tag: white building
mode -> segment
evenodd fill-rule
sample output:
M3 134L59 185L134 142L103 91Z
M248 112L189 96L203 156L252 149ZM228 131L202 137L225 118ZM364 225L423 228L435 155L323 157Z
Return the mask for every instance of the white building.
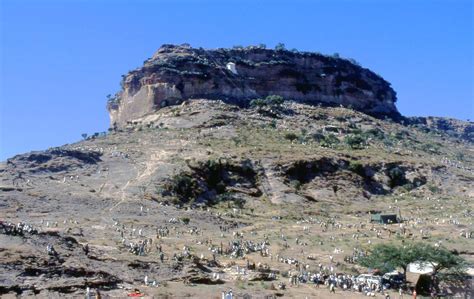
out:
M237 72L235 63L231 62L229 62L228 64L227 62L226 68L234 74L238 74Z

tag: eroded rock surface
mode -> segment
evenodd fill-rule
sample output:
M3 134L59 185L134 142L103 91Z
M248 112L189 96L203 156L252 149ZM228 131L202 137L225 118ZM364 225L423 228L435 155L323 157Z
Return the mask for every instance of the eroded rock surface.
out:
M127 123L166 106L176 104L188 99L195 98L215 99L246 106L251 99L274 95L278 95L287 99L306 103L349 107L379 117L399 118L400 116L395 106L396 94L388 82L375 73L348 60L309 52L295 52L284 50L271 50L258 47L251 47L239 49L223 49L209 50L192 48L188 46L163 45L151 58L145 61L143 66L126 74L122 82L123 89L114 97L109 100L108 105L112 126L121 127Z

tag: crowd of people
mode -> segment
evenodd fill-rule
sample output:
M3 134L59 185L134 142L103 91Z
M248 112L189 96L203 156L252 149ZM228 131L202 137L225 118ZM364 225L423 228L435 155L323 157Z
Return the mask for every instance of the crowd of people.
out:
M0 221L0 229L3 234L10 235L18 235L22 236L25 234L37 234L38 230L31 225L23 222L19 222L16 224L10 222L6 222Z
M246 257L256 252L261 258L269 258L266 280L279 281L279 288L285 288L286 278L291 286L302 284L312 284L316 287L326 286L331 292L341 291L354 291L370 296L383 293L389 288L399 289L401 285L386 282L381 279L364 279L354 275L340 272L342 259L349 264L357 263L358 258L365 255L367 251L354 247L352 254L343 252L349 250L344 247L336 247L326 255L309 256L306 250L311 242L307 236L316 230L329 233L326 239L317 239L317 244L322 245L338 239L351 238L357 240L362 239L391 238L395 235L407 235L409 231L414 232L419 229L421 238L430 233L425 227L421 228L428 220L413 216L405 218L403 223L391 225L372 224L359 219L351 223L343 223L337 217L319 218L311 218L297 221L295 227L300 227L304 231L297 234L295 239L294 231L282 229L264 233L262 238L256 238L258 231L235 230L236 224L229 225L223 220L219 227L221 240L213 243L211 237L219 240L219 234L204 235L205 227L190 226L180 218L172 217L160 226L146 225L140 226L122 223L113 218L114 224L106 228L120 234L122 245L118 247L138 256L153 254L159 257L162 263L166 260L173 262L180 262L187 258L197 258L192 249L193 243L206 246L212 255L212 261L216 262L219 255L224 258L237 260L247 259L247 268L245 273L262 273L264 260L257 265ZM0 231L8 235L34 234L44 228L58 227L58 222L42 221L39 230L29 224L21 222L17 224L0 222ZM460 226L460 221L452 216L445 219L432 219L433 223ZM170 237L182 240L183 249L171 249L166 246ZM290 272L280 271L274 262L279 262L289 265L282 268L291 268ZM47 248L47 254L54 256L58 254L51 243ZM466 238L471 238L472 234L468 229L464 229L460 235ZM78 222L69 219L69 223L80 227ZM280 251L275 251L275 245L280 242ZM146 211L140 206L140 216ZM204 255L201 252L201 260L207 260ZM327 257L328 265L322 265ZM117 235L117 245L121 241ZM87 244L86 254L90 251ZM165 253L161 245L167 248ZM144 283L149 286L154 283ZM189 238L182 237L187 234Z

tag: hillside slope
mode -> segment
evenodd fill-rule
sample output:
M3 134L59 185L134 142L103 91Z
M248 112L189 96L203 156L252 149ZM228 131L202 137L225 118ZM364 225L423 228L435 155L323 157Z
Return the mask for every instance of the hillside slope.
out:
M313 268L320 263L327 264L330 255L336 259L338 271L365 271L343 260L356 248L363 249L373 244L405 238L443 244L450 249L455 249L472 262L472 239L466 239L462 233L473 230L474 145L456 134L422 124L406 125L373 117L354 110L340 107L322 107L287 101L282 104L265 103L252 108L242 108L228 103L203 99L186 101L137 118L105 135L47 150L15 156L1 165L0 198L2 224L24 222L32 225L39 232L13 236L0 227L0 294L19 293L26 295L41 294L54 297L63 294L83 294L86 285L98 288L112 296L125 296L125 289L139 288L148 294L205 297L211 292L218 294L224 288L232 288L241 295L248 293L263 296L277 292L251 281L261 273L253 270L237 279L236 264L245 267L246 261L261 263L278 274L277 279L294 266L248 251L244 259L216 253L217 262L213 261L213 250L239 240L257 243L267 239L271 254L297 259ZM382 225L365 226L371 210L395 213L406 220L408 233L401 235L396 225L390 227L390 236ZM149 238L153 240L148 253L142 256L129 253L130 243L137 244ZM323 291L303 287L279 291L290 297L299 297ZM160 288L142 286L145 275L160 282ZM47 244L53 244L60 258L52 258L46 254ZM159 261L158 243L165 254L164 262ZM86 243L91 250L87 255L82 248ZM195 283L196 287L182 285L182 281ZM213 278L213 273L219 273L222 282ZM170 232L159 238L165 228ZM473 124L461 123L466 129ZM348 237L357 233L361 238ZM334 248L343 250L335 255Z

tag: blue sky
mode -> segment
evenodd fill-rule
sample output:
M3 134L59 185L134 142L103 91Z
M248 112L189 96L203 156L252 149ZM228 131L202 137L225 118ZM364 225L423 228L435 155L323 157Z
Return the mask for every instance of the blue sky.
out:
M353 58L391 82L398 95L398 107L403 115L430 115L455 117L461 119L474 119L473 12L472 1L451 0L441 1L429 0L391 1L387 0L269 1L250 0L246 1L166 1L44 0L0 0L0 70L0 160L31 150L39 150L77 141L83 132L92 133L107 130L109 122L105 107L106 95L118 91L121 75L139 66L163 43L188 43L197 47L212 48L263 43L270 47L279 42L285 43L287 47L330 54L337 52L343 57Z

